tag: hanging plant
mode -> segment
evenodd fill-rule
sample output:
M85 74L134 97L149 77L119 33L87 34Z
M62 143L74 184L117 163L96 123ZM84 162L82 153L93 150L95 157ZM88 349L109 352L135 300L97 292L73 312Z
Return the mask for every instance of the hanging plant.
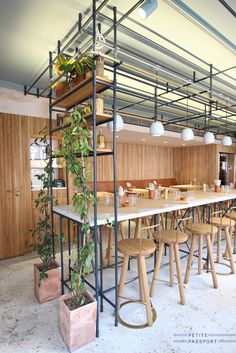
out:
M52 178L53 173L53 169L51 165L49 157L50 153L50 146L47 141L47 129L46 127L40 132L41 138L39 139L35 139L35 144L44 145L46 154L45 161L46 164L44 168L43 173L36 175L37 179L42 182L42 187L39 192L38 196L35 200L36 209L38 209L40 215L39 220L35 228L30 230L33 238L36 240L36 244L32 245L33 249L37 252L42 262L43 263L38 266L39 270L39 276L38 285L40 288L42 279L48 278L48 271L53 268L58 267L54 259L53 248L53 236L55 240L58 240L54 229L52 229L50 221L51 210L51 206L54 200L53 196L50 192L50 185Z
M71 125L63 130L62 135L62 148L61 153L67 163L69 172L74 176L74 184L78 191L73 194L73 205L81 220L81 230L85 237L84 243L80 249L77 258L72 258L73 266L72 264L73 269L71 279L72 297L69 301L68 305L72 310L85 304L86 304L85 288L84 286L83 277L90 273L92 269L92 261L94 254L94 241L93 241L90 233L89 214L89 207L93 199L93 194L90 190L88 182L89 180L89 172L86 163L86 158L93 149L92 149L90 141L90 132L86 125L86 120L81 115L79 111L74 111L71 115Z

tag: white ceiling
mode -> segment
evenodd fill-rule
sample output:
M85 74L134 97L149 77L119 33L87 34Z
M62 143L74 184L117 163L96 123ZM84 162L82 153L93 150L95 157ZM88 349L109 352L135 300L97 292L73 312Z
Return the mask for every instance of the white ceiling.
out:
M48 51L56 48L57 40L62 38L75 23L78 13L84 11L89 5L90 1L74 0L39 0L1 0L0 25L1 58L0 65L0 80L12 81L21 84L27 84L48 60ZM210 35L202 30L187 18L173 8L170 0L159 0L158 9L143 24L173 41L208 62L213 64L220 69L235 65L235 54ZM235 18L222 6L218 0L183 0L186 4L222 33L230 40L235 43L236 23ZM119 11L124 13L137 1L125 0L116 1L110 0L109 5L116 5ZM127 19L123 23L145 34L145 29ZM184 52L164 43L168 47L183 56ZM135 11L130 18L141 22ZM157 42L163 45L164 41L148 34ZM235 0L228 1L230 5L235 7ZM186 53L185 58L190 58ZM179 62L175 62L176 68ZM200 62L195 59L196 64Z
M140 126L136 126L127 124L125 124L124 129L116 133L117 142L137 144L144 144L161 146L166 147L183 147L194 146L205 145L203 141L202 142L202 137L196 136L195 135L194 140L188 141L183 141L181 138L180 133L169 131L165 131L164 136L154 137L149 134L149 128ZM111 142L113 139L113 132L109 131L105 126L101 126L97 133L101 130L105 137L106 141ZM220 144L222 140L216 140L215 144Z

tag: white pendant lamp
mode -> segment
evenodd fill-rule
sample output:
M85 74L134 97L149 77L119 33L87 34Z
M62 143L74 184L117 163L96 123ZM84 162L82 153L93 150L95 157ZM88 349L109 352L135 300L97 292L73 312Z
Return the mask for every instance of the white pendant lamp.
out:
M164 133L164 128L162 123L158 121L156 121L152 123L150 127L150 135L153 136L162 136Z
M182 130L181 135L181 139L183 139L185 141L189 141L194 139L194 134L192 129L190 128L186 128Z
M184 128L181 133L181 139L185 141L189 141L194 139L194 134L192 129L188 127L186 128ZM187 119L189 114L188 97L189 99L188 92L188 86L187 89L187 100L186 104L187 112ZM188 122L187 123L188 125Z
M226 136L224 136L224 138L222 140L222 145L226 147L228 147L232 145L232 140L230 136L227 136L227 106L228 102L226 100L226 117L225 115L226 123Z
M222 145L228 147L232 145L232 140L230 136L225 136L222 140Z
M143 5L141 5L138 9L138 14L140 18L144 20L151 15L156 8L157 8L158 4L157 0L146 0Z
M206 144L211 144L215 142L215 138L213 133L208 131L208 132L205 133L203 137L203 142Z
M117 132L123 130L124 126L124 122L121 116L117 114L116 117L116 130ZM113 131L113 121L111 121L107 123L107 128L111 131Z
M157 121L157 96L158 98L157 89L157 76L156 78L156 83L154 95L154 108L155 118L154 116L155 121L151 124L149 132L151 136L162 136L164 133L164 127L162 123L163 122ZM161 117L163 120L163 115Z

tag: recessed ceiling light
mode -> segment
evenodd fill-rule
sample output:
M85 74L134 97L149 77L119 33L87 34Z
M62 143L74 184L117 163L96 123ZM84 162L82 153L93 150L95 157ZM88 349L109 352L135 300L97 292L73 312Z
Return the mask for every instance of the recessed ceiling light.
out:
M116 135L116 138L120 137L118 136L120 135Z
M143 138L140 140L145 141L146 141L146 138Z
M183 146L185 146L184 142L182 145Z
M167 141L163 141L164 144L167 144Z

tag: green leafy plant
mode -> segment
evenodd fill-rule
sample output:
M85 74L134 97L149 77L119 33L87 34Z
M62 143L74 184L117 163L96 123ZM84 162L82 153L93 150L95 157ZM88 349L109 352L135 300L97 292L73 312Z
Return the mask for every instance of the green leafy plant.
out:
M73 78L77 75L82 75L84 74L86 70L91 70L93 66L93 60L92 58L87 56L80 58L75 59L67 57L66 55L62 53L58 55L56 63L56 71L59 73L64 75L68 77L68 74L70 74L69 78Z
M52 229L50 222L51 207L54 197L50 193L50 184L51 182L50 175L53 175L53 170L50 161L49 156L50 150L50 146L47 142L47 128L45 127L40 133L41 136L40 139L35 139L35 144L44 145L45 147L46 158L45 160L46 164L44 168L43 173L36 175L37 179L42 182L42 187L39 192L38 196L35 200L36 207L39 211L40 215L39 220L37 224L35 229L30 229L32 237L36 239L36 244L32 244L33 249L38 252L38 254L42 262L42 266L38 269L40 270L38 286L40 287L42 278L48 278L48 270L55 267L55 264L52 246L53 238L56 239L55 229Z
M81 306L86 303L86 298L84 295L85 288L84 286L83 277L90 273L92 268L92 261L94 253L94 243L92 239L89 221L89 207L93 199L93 194L90 190L88 183L89 177L89 172L86 166L86 158L93 149L92 149L90 141L90 132L86 125L86 120L81 115L79 111L75 110L71 115L71 125L62 130L62 148L61 153L66 160L69 172L74 176L74 184L78 191L73 194L73 206L80 216L81 222L81 229L85 237L84 243L80 249L77 258L72 260L73 264L72 265L73 269L71 279L72 296L75 307Z

